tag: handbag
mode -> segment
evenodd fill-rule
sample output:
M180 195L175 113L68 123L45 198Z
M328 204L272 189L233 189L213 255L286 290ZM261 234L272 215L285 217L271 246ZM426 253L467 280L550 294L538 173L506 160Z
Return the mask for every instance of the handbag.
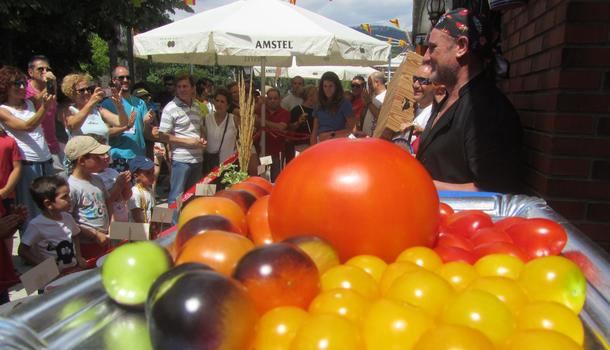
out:
M205 151L204 160L206 174L210 172L212 169L220 164L220 158L219 154L223 144L226 132L228 127L230 114L227 114L227 117L224 130L222 136L220 145L217 151L213 153Z

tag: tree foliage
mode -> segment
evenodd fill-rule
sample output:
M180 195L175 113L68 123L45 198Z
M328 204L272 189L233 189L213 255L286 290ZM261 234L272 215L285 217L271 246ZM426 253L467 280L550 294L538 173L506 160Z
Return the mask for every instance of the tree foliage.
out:
M121 25L142 32L170 22L169 14L174 12L176 8L192 12L191 8L185 5L182 0L141 0L135 3L131 0L30 0L24 1L0 0L0 40L4 53L0 59L0 63L15 65L25 70L28 59L35 54L43 54L49 57L54 68L60 75L79 69L83 65L96 65L92 53L92 45L96 44L96 40L90 40L92 33L108 43L112 49L119 44L119 29Z

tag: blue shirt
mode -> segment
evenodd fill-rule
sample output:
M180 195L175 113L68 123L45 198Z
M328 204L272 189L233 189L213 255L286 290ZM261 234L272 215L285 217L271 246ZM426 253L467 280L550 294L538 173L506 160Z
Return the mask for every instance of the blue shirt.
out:
M350 102L344 99L341 103L338 110L334 114L326 109L319 108L314 111L314 117L318 118L319 124L319 133L331 131L335 131L345 129L346 125L347 117L352 116L352 107Z
M144 124L143 120L148 110L144 101L134 96L127 98L122 98L123 107L129 120L132 111L136 111L136 116L134 124L132 128L123 132L119 135L109 138L109 144L111 147L110 154L112 158L117 158L132 159L138 156L145 156ZM114 105L110 99L104 99L101 106L118 115L118 113Z

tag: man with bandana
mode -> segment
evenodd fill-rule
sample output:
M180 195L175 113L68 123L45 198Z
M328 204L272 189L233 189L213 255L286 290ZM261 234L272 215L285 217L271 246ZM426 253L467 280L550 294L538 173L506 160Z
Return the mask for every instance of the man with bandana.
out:
M434 106L431 116L421 137L417 157L431 175L437 188L441 190L476 191L491 191L505 193L518 193L520 188L519 154L522 134L519 118L513 106L486 75L483 70L483 61L488 47L482 23L466 9L460 8L451 11L442 16L431 32L429 38L429 47L424 57L424 63L432 66L430 78L433 83L445 85L448 94L443 100Z

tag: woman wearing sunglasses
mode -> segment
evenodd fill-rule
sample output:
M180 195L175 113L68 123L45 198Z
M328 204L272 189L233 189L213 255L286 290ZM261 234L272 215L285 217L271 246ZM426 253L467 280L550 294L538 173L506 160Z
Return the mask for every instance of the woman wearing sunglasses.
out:
M55 100L55 96L48 94L45 90L42 94L37 106L30 100L26 98L26 92L27 82L25 74L16 67L6 66L0 69L0 126L10 136L15 139L22 157L21 175L15 189L16 199L17 204L23 204L27 209L27 218L19 232L24 232L29 221L34 217L39 214L39 210L33 201L29 192L29 186L34 179L41 176L54 174L51 155L43 134L40 124L43 119L47 109Z
M68 112L65 118L65 125L70 136L93 134L103 137L107 143L111 127L123 128L121 131L127 130L129 121L121 102L121 98L117 89L112 89L112 94L110 98L118 111L118 115L98 105L104 98L104 92L101 88L91 84L90 78L86 75L82 74L71 74L64 77L61 86L62 92L72 100L75 104L68 108Z

